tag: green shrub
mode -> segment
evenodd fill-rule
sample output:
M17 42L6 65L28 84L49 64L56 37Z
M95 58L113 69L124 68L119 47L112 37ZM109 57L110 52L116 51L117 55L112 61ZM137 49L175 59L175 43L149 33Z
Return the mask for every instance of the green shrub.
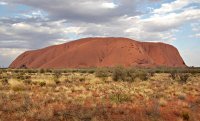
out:
M181 117L182 115L183 120L188 121L189 121L190 117L188 112L182 112Z
M114 81L121 81L119 80L124 81L132 82L137 78L138 78L144 81L148 79L150 75L145 71L143 70L138 70L128 69L121 67L118 67L114 68L114 69L112 77Z
M131 101L130 95L129 97L127 94L116 93L118 94L114 94L110 95L110 99L112 102L119 103Z
M104 77L108 77L109 76L109 72L108 69L104 68L98 68L97 70L96 68L95 75L97 77L101 77L99 78Z
M178 80L182 83L186 83L189 77L190 77L189 74L179 74L180 80Z
M139 72L134 72L136 73L136 77L140 78L141 80L146 81L148 78L148 73L144 71L137 71Z
M31 84L32 82L32 80L30 79L25 79L23 82L26 84Z
M42 87L46 85L46 82L41 82L38 84Z
M81 82L84 82L85 80L85 78L83 77L81 78L79 78L80 83Z
M55 84L60 84L61 83L59 79L54 79Z
M80 68L79 73L87 73L87 70L85 69L81 69Z
M88 73L92 74L95 73L95 70L91 69L87 71L89 72Z
M126 81L127 71L124 67L115 67L112 74L112 79L115 81Z
M174 81L177 77L178 71L177 70L173 70L171 71L170 72L171 77Z
M45 73L45 69L40 69L40 73Z
M8 78L3 78L2 80L2 84L5 85L9 84L8 83Z
M60 82L59 78L63 75L62 74L61 71L57 70L54 72L54 82L57 84L61 83Z
M50 73L54 72L50 69L46 69L46 72Z
M62 76L62 72L58 70L57 70L55 71L54 72L54 78L58 78L57 79L61 77Z
M149 73L149 75L153 77L155 75L155 71L153 70L151 70L147 73Z
M21 80L31 79L31 76L26 75L23 73L18 73L15 77L16 79Z
M177 81L181 83L186 83L188 79L190 76L188 73L181 73L171 72L171 75L172 79Z
M25 85L21 84L15 84L17 85L12 85L11 87L13 91L23 91L27 89Z

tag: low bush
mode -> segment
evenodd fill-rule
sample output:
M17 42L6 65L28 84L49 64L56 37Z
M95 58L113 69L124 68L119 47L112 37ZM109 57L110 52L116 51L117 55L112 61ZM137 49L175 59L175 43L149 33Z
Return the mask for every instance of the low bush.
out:
M190 76L188 73L171 73L171 75L172 79L177 81L181 83L186 83L188 79Z
M132 82L137 78L141 79L142 81L146 81L149 77L150 76L146 71L142 70L138 70L128 69L121 67L118 67L114 68L114 69L112 77L114 81L121 81L119 80L124 81Z
M40 82L39 84L41 87L46 86L46 82L42 82L44 81Z
M177 78L177 72L178 74L177 70L174 70L170 71L171 78L174 80Z
M30 79L25 79L23 82L26 84L31 84L32 82L32 80Z
M80 83L81 82L84 82L86 80L85 77L83 77L79 78Z
M137 77L143 81L149 80L148 79L148 73L144 71L137 71L139 72L134 72L136 73L136 77Z
M114 94L110 95L110 99L112 102L119 103L131 101L131 99L129 95L125 94L117 93L118 94Z
M181 115L184 121L189 121L190 117L189 113L184 111L184 113L183 111Z
M45 73L45 69L40 69L40 73Z
M13 91L22 91L26 90L26 86L23 84L14 84L16 85L12 85L11 87Z
M89 68L88 73L92 74L96 72L94 71L96 70L90 69Z
M61 77L62 76L62 72L58 70L55 70L54 73L54 78L58 78L57 79Z
M104 68L98 68L97 70L96 68L95 75L96 77L100 77L100 78L104 77L108 77L109 76L109 72L108 69Z
M114 81L126 81L127 74L127 70L123 67L116 67L113 69L112 78Z
M189 77L190 77L189 74L185 73L187 74L181 74L179 75L180 79L179 81L182 83L186 83Z
M59 78L63 75L62 74L61 71L56 70L54 73L54 82L57 84L61 83L60 82Z
M59 79L54 79L55 84L60 84L61 83Z
M8 83L8 78L4 78L1 80L3 85L7 85Z

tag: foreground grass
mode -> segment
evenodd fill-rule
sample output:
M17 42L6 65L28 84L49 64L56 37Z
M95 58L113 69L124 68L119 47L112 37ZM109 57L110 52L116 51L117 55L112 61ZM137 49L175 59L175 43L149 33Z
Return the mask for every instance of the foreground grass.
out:
M131 121L191 121L196 121L200 120L200 75L197 69L185 70L187 69L166 69L165 71L157 69L153 70L147 69L125 69L120 67L114 71L111 69L91 69L69 70L15 70L7 69L1 70L0 75L0 120L4 121L21 120L35 121L36 120L55 120L78 121L103 121L107 120L120 121L126 120Z

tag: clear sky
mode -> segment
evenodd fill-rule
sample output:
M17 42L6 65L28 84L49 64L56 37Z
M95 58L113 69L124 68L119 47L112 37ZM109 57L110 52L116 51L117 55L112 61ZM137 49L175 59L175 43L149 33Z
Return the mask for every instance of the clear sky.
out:
M174 45L179 51L188 66L200 66L200 0L0 0L0 67L6 67L20 54L27 50L31 50L66 42L76 39L86 37L125 37L135 39L141 41L162 42Z

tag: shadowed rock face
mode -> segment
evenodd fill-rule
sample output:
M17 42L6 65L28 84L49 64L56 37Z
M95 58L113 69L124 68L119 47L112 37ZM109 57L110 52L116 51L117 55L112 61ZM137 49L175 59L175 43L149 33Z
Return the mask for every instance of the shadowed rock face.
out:
M120 65L128 67L133 66L143 66L152 67L159 66L180 67L184 67L186 66L177 49L170 45L162 43L154 43L140 42L133 40L125 38L87 38L74 41L59 45L52 46L42 49L38 50L28 51L20 55L10 66L10 68L20 68L24 67L29 68L72 68L95 67L111 67L115 66Z

